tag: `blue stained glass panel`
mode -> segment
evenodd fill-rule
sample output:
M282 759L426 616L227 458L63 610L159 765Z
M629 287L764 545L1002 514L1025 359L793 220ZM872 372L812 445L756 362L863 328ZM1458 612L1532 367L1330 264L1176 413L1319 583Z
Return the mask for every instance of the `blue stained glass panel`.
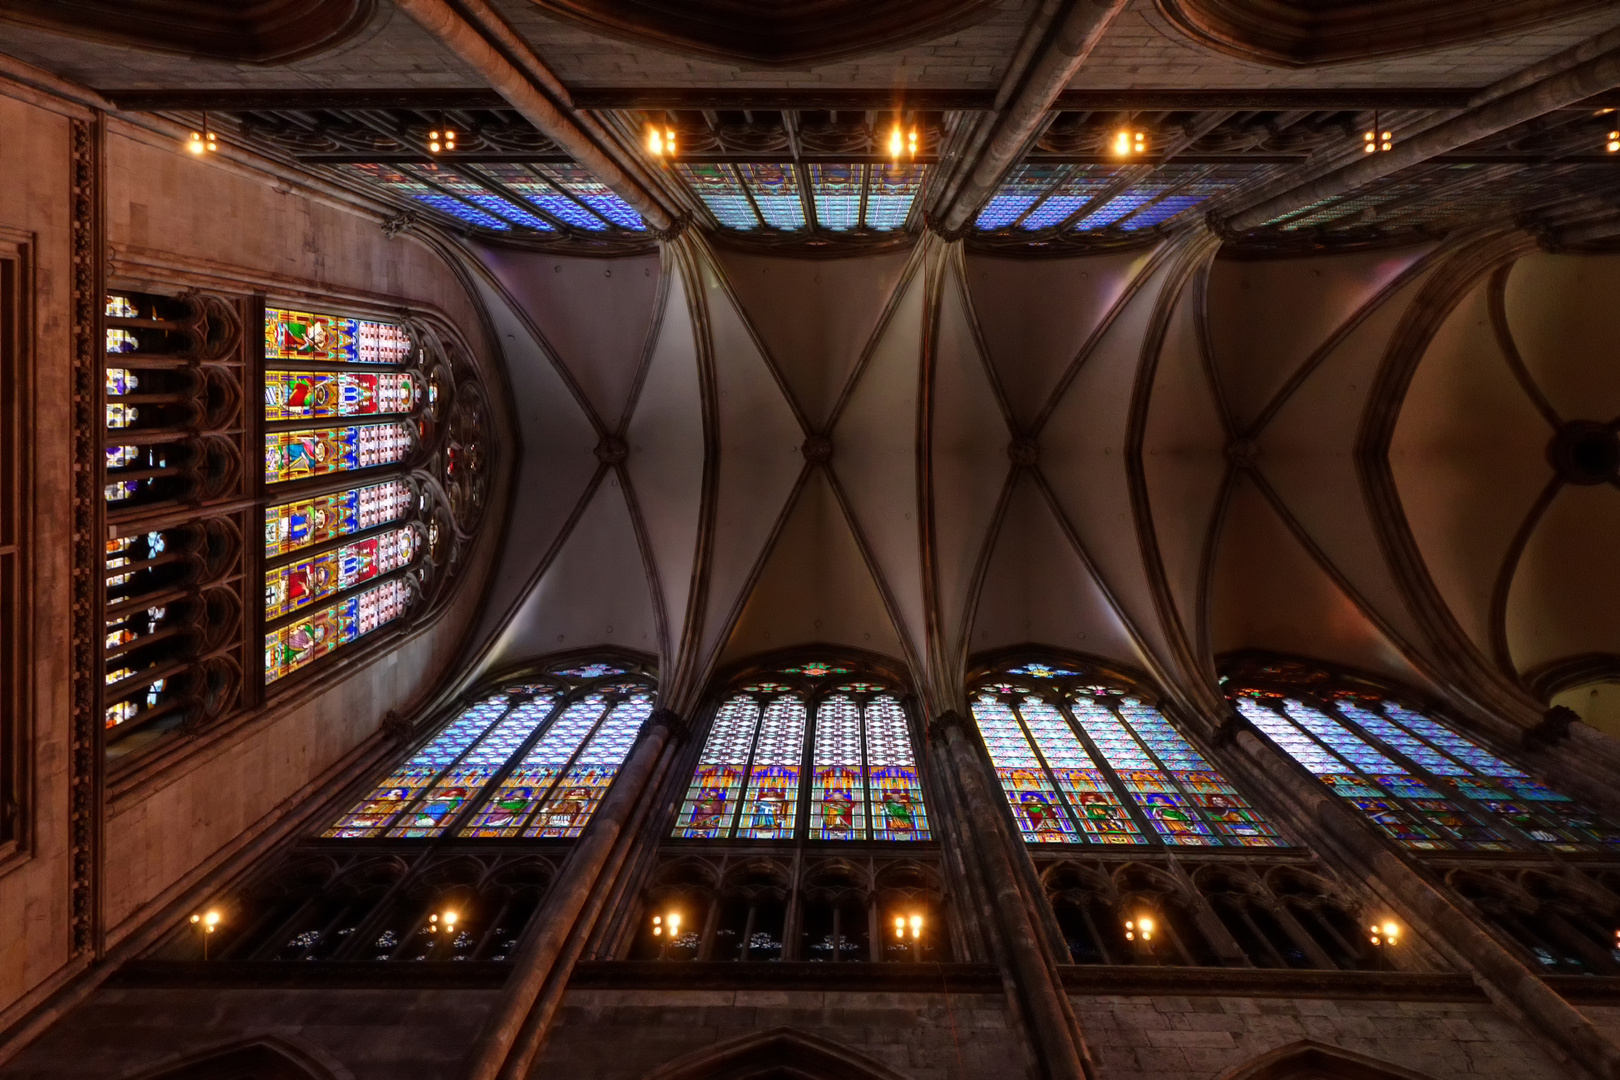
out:
M974 701L971 710L1026 842L1075 842L1075 829L1012 710L1006 703L985 694Z
M496 723L507 710L509 701L505 694L497 694L467 708L426 745L399 766L369 794L321 835L327 837L366 837L378 835L481 735Z
M926 172L926 166L916 165L887 164L870 166L866 219L866 226L876 231L890 231L903 228L921 189Z
M548 794L570 759L603 714L606 704L603 693L595 692L571 704L558 715L486 802L478 810L459 835L473 837L508 837L518 835L523 825Z
M1341 698L1334 702L1339 711L1362 728L1432 774L1443 776L1465 776L1470 771L1441 754L1393 723L1348 699Z
M481 792L482 788L506 763L550 713L556 697L547 695L520 704L514 708L439 779L421 800L402 816L386 834L391 837L414 838L439 836L463 807Z
M653 697L645 691L636 691L626 700L615 705L548 796L523 833L527 837L558 838L577 838L599 807L653 708Z
M806 227L803 205L800 198L797 175L792 163L782 164L740 164L733 166L753 196L756 205L767 226L784 230L800 230Z
M817 220L821 227L834 231L849 231L858 227L860 219L860 205L865 176L865 166L849 164L813 164L808 167Z
M643 232L646 227L638 212L586 169L581 166L569 163L544 163L533 166L540 173L555 182L598 214L619 227Z
M1393 702L1385 701L1383 708L1388 717L1409 730L1423 737L1486 776L1524 778L1526 773L1491 754L1470 741L1423 715L1407 709Z

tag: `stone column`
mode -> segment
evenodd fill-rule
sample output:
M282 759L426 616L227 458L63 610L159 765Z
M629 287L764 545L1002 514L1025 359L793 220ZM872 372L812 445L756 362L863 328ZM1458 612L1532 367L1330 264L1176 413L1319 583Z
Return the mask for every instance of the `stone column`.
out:
M495 1010L487 1020L472 1053L468 1080L520 1080L526 1075L542 1043L572 967L583 943L575 927L600 887L611 885L614 874L604 872L611 862L622 862L627 853L617 849L626 827L667 763L686 727L673 711L662 708L653 711L609 792L570 855L515 960L514 971Z
M1591 1075L1606 1080L1620 1080L1620 1050L1588 1018L1556 992L1463 909L1376 834L1371 825L1318 782L1301 773L1295 765L1239 716L1225 724L1226 736L1246 774L1277 791L1298 809L1296 825L1307 838L1320 837L1330 849L1344 853L1401 916L1472 979L1502 1011Z
M943 762L955 780L965 814L961 831L970 848L966 861L978 870L990 905L978 913L999 941L1004 976L1014 1008L1021 1015L1044 1074L1052 1080L1087 1080L1096 1075L1055 962L1030 906L1045 899L1026 895L1016 860L1028 858L987 761L975 748L976 737L966 717L954 710L943 713L931 727L930 738L941 746Z

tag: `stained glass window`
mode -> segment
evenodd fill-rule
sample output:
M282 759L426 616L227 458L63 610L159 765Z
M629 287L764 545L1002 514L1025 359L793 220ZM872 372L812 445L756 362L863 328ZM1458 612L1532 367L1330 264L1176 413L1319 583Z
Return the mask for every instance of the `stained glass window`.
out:
M330 837L355 837L379 835L472 745L476 739L500 720L510 707L506 695L496 695L468 707L425 746L401 765L322 835Z
M269 506L265 511L266 538L265 557L285 555L403 519L409 513L415 496L410 484L400 478L382 483L347 489Z
M277 483L398 463L404 459L414 445L411 427L403 422L318 428L269 433L265 434L265 479L267 483Z
M688 838L716 838L729 836L736 811L743 773L747 767L762 708L755 699L739 695L726 702L716 715L676 827L675 835Z
M1561 851L1610 851L1620 846L1620 827L1554 790L1432 717L1371 693L1340 691L1321 696L1256 689L1235 690L1234 705L1245 718L1400 844L1416 850L1500 850L1539 845Z
M302 668L333 651L397 619L405 612L410 600L410 590L406 581L396 578L300 616L292 622L267 633L265 641L265 682L271 683Z
M911 213L918 194L921 190L927 167L920 165L885 164L870 166L865 219L866 226L876 231L891 231L903 228Z
M265 313L265 359L270 360L302 360L359 364L403 364L409 360L411 345L408 334L398 325L375 321L267 307Z
M265 419L270 420L290 420L405 413L414 408L418 391L411 374L403 372L307 372L271 369L266 371Z
M924 840L930 837L929 821L905 712L899 701L889 694L881 694L869 701L864 711L868 788L872 820L872 840Z
M818 660L782 670L781 675L811 681L804 691L779 681L752 682L725 701L717 713L675 825L674 835L679 838L788 840L800 835L800 786L809 792L803 835L812 840L929 840L929 822L906 713L898 698L876 682L837 682L853 668ZM832 680L817 688L817 680Z
M784 230L796 230L805 228L805 216L796 172L792 164L758 164L746 163L733 166L746 185L760 214L767 226Z
M740 230L751 230L759 227L761 222L732 165L724 164L691 164L679 161L675 167L677 171L723 227Z
M640 693L615 706L547 798L523 835L530 836L571 838L579 836L611 785L652 709L651 695Z
M1051 681L1042 689L992 682L980 688L973 702L973 714L1026 842L1040 843L1162 844L1184 846L1285 846L1277 832L1237 789L1154 707L1111 686L1089 682L1080 670L1029 662L1007 672Z
M276 618L315 603L377 577L408 566L414 559L420 543L420 535L415 527L407 526L345 544L332 550L268 570L265 574L265 618Z
M554 683L515 684L464 709L435 737L392 772L322 834L334 838L385 837L420 840L450 835L485 838L516 837L559 839L577 838L595 813L627 757L654 705L652 690L639 682L632 682L587 692Z

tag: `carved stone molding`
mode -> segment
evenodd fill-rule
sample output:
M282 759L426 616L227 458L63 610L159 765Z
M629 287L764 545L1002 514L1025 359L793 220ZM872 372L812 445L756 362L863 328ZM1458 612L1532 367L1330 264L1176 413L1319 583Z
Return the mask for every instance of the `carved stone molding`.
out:
M1215 50L1260 63L1304 67L1356 61L1381 56L1428 50L1497 36L1578 16L1607 6L1607 0L1443 0L1355 0L1327 5L1317 0L1155 0L1159 11L1170 23L1197 42Z
M101 624L100 554L96 540L101 535L100 440L104 348L101 321L103 302L100 218L100 121L71 120L70 222L73 437L71 623L72 669L69 774L70 941L75 956L98 949L99 842L101 822L100 679Z
M651 0L533 0L541 10L616 37L646 42L660 48L753 64L803 65L872 52L962 29L990 16L998 5L992 0L692 0L678 5Z
M353 37L373 18L376 0L240 0L232 5L203 0L6 0L0 7L0 20L105 43L245 63L282 63L323 52Z

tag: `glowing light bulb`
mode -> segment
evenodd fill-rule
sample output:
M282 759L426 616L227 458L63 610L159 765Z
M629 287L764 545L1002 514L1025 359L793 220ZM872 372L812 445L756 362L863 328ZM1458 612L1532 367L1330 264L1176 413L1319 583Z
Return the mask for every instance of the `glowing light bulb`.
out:
M458 917L454 911L444 913L444 922L447 927L454 927Z
M676 152L676 135L675 130L671 127L666 127L664 134L665 154L672 157Z
M913 938L919 938L923 920L920 915L913 915L910 919L910 925Z
M897 938L903 938L906 923L903 917L897 916L894 921L895 930ZM1620 930L1616 930L1617 939L1620 939Z
M201 133L196 131L191 132L188 148L191 153L199 155L203 153L205 149Z
M900 157L904 148L903 131L897 123L891 130L889 142L889 150L892 157L896 158Z
M1114 139L1113 148L1115 154L1121 156L1125 156L1129 154L1131 149L1131 140L1129 131L1122 130L1117 132Z
M1620 131L1611 131L1608 135L1608 139L1606 143L1606 151L1612 153L1620 152Z
M429 139L428 148L430 152L437 153L442 149L441 136L441 131L434 130L429 132Z
M917 152L919 139L918 130L914 127L908 132L908 147L909 155L914 158Z

